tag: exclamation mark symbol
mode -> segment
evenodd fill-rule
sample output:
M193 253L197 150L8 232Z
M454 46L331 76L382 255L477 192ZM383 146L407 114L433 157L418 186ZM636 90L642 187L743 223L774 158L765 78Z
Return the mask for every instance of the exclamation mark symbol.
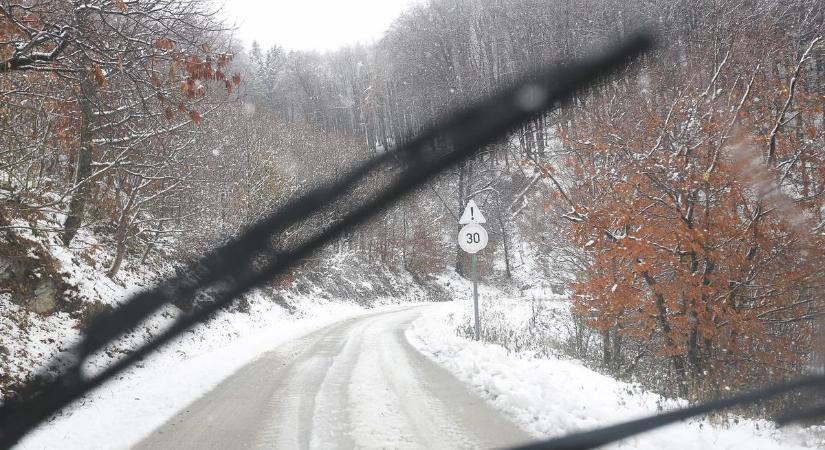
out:
M471 220L474 220L474 207L471 206Z

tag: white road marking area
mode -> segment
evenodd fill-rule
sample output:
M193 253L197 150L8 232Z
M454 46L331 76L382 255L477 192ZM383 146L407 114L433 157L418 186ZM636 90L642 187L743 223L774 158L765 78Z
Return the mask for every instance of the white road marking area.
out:
M282 448L500 448L530 441L530 436L505 419L451 375L415 350L406 340L404 332L411 322L427 310L426 306L376 314L340 322L280 347L241 369L199 400L190 405L136 446L141 449Z

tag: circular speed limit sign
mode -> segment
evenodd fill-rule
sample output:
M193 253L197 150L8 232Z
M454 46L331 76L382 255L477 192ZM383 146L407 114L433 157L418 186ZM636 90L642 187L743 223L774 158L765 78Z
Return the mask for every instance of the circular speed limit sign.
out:
M473 254L485 248L488 242L488 235L485 229L481 225L474 223L470 223L461 228L458 238L459 245L461 249L468 253Z

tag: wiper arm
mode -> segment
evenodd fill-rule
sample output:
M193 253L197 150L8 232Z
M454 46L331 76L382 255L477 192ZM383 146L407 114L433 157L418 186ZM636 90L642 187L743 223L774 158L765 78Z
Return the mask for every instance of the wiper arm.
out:
M454 164L472 157L484 146L493 142L527 121L556 107L605 77L620 70L652 46L652 38L639 34L602 53L538 72L512 87L474 105L454 113L396 150L376 157L351 170L348 174L289 203L254 225L229 243L210 252L183 274L166 280L153 289L138 294L110 313L101 314L91 324L84 339L74 350L78 360L61 374L25 398L12 398L0 407L0 448L10 448L28 432L64 407L113 377L192 326L205 321L214 313L244 293L271 280L350 229L364 222ZM272 248L272 239L289 226L299 222L346 195L361 181L389 162L402 166L394 181L336 222L287 251L279 252ZM181 316L166 330L132 352L94 375L83 374L82 367L89 358L125 333L135 329L141 322L168 303L192 298L199 292L210 288L219 291L211 302L203 304L193 312Z

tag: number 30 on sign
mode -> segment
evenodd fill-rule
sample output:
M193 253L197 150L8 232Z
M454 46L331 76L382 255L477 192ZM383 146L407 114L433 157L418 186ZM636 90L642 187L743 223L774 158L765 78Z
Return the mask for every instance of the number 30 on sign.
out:
M488 235L485 229L481 225L474 223L470 223L461 228L458 238L459 245L461 249L468 253L473 254L485 248L488 242Z

